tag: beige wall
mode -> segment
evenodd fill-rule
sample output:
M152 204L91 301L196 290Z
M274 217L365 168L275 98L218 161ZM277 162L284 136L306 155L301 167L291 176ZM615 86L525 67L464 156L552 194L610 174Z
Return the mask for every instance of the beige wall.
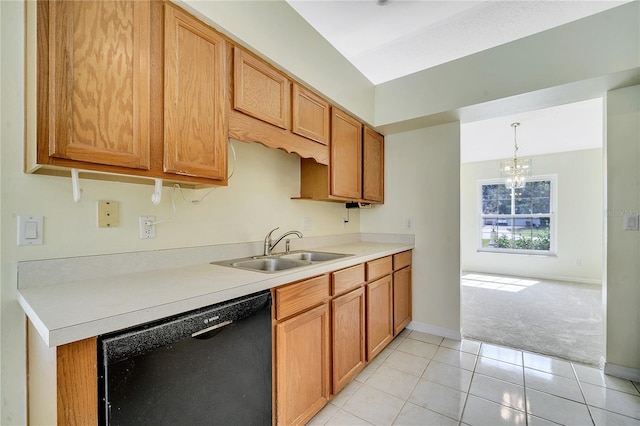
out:
M606 98L606 108L607 124L606 128L607 208L607 224L606 325L606 356L607 366L613 365L636 369L636 381L640 379L640 231L623 231L623 220L625 213L632 212L636 214L640 213L640 85L608 92Z
M449 336L460 336L460 243L459 221L460 203L459 189L460 175L460 158L459 149L460 127L458 122L387 136L385 143L385 205L361 211L361 232L415 233L415 249L413 259L413 319L421 329ZM413 230L406 229L406 221L410 217L413 221Z
M602 280L603 232L603 149L586 150L531 157L535 175L557 175L557 207L556 211L557 235L557 256L547 256L478 252L478 229L479 223L478 200L478 180L499 178L499 160L461 164L461 260L462 270L503 274L513 274L534 277L601 284Z

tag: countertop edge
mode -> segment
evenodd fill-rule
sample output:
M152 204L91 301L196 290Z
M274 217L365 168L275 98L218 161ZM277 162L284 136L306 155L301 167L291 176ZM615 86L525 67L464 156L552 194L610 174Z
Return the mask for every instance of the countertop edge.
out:
M164 303L153 303L123 312L116 312L112 315L104 315L98 318L87 318L53 324L55 315L51 313L56 307L43 304L48 286L39 288L18 289L18 302L48 347L54 347L115 331L131 327L246 295L345 268L375 259L414 249L416 245L405 243L377 243L380 249L362 254L327 262L311 265L307 267L271 274L242 271L237 273L242 284L222 288L185 297L177 297ZM315 250L349 253L349 249L359 245L366 246L366 242L316 248ZM91 291L85 288L82 282L68 284L66 290L76 288L79 293ZM123 283L129 278L132 283L139 278L138 274L129 274L130 278L126 275L119 277ZM144 291L149 291L150 287L142 287L140 294L133 292L128 297L144 297ZM74 296L60 296L67 306ZM189 271L195 267L175 268L176 272ZM230 271L219 270L225 274ZM82 301L78 295L78 304ZM49 302L56 304L55 300Z

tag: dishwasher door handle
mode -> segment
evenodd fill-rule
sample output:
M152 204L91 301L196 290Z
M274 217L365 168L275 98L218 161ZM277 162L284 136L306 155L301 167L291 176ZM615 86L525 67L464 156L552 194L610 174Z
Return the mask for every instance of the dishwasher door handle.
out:
M193 338L209 332L226 326L232 323L233 322L232 320L228 320L217 324L212 326L193 333L191 336Z

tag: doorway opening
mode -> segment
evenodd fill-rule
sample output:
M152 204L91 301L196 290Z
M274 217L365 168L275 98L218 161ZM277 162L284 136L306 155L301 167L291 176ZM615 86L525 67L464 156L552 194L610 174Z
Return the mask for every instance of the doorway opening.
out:
M604 237L603 230L604 193L603 146L603 99L591 100L469 123L461 124L461 322L463 338L480 340L590 364L601 364L604 351L604 336L602 290ZM549 194L538 194L534 186L518 193L510 192L510 200L497 199L487 203L487 188L500 187L500 161L513 156L514 137L511 125L519 121L517 157L532 159L531 181L556 180ZM542 215L551 223L545 237L552 241L542 250L533 250L531 245L541 238L537 235L526 240L533 222L522 219L523 214L536 218ZM487 244L484 237L487 220L493 224L511 220L508 234L498 236L510 244ZM518 209L507 212L499 205L508 201Z

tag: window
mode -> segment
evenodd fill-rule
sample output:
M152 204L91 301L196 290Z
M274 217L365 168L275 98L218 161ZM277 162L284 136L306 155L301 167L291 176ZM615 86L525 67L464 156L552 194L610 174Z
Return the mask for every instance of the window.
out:
M480 250L487 251L539 254L549 254L555 252L555 206L554 198L556 183L555 175L544 177L534 177L527 181L524 188L510 190L500 181L488 181L480 182Z

